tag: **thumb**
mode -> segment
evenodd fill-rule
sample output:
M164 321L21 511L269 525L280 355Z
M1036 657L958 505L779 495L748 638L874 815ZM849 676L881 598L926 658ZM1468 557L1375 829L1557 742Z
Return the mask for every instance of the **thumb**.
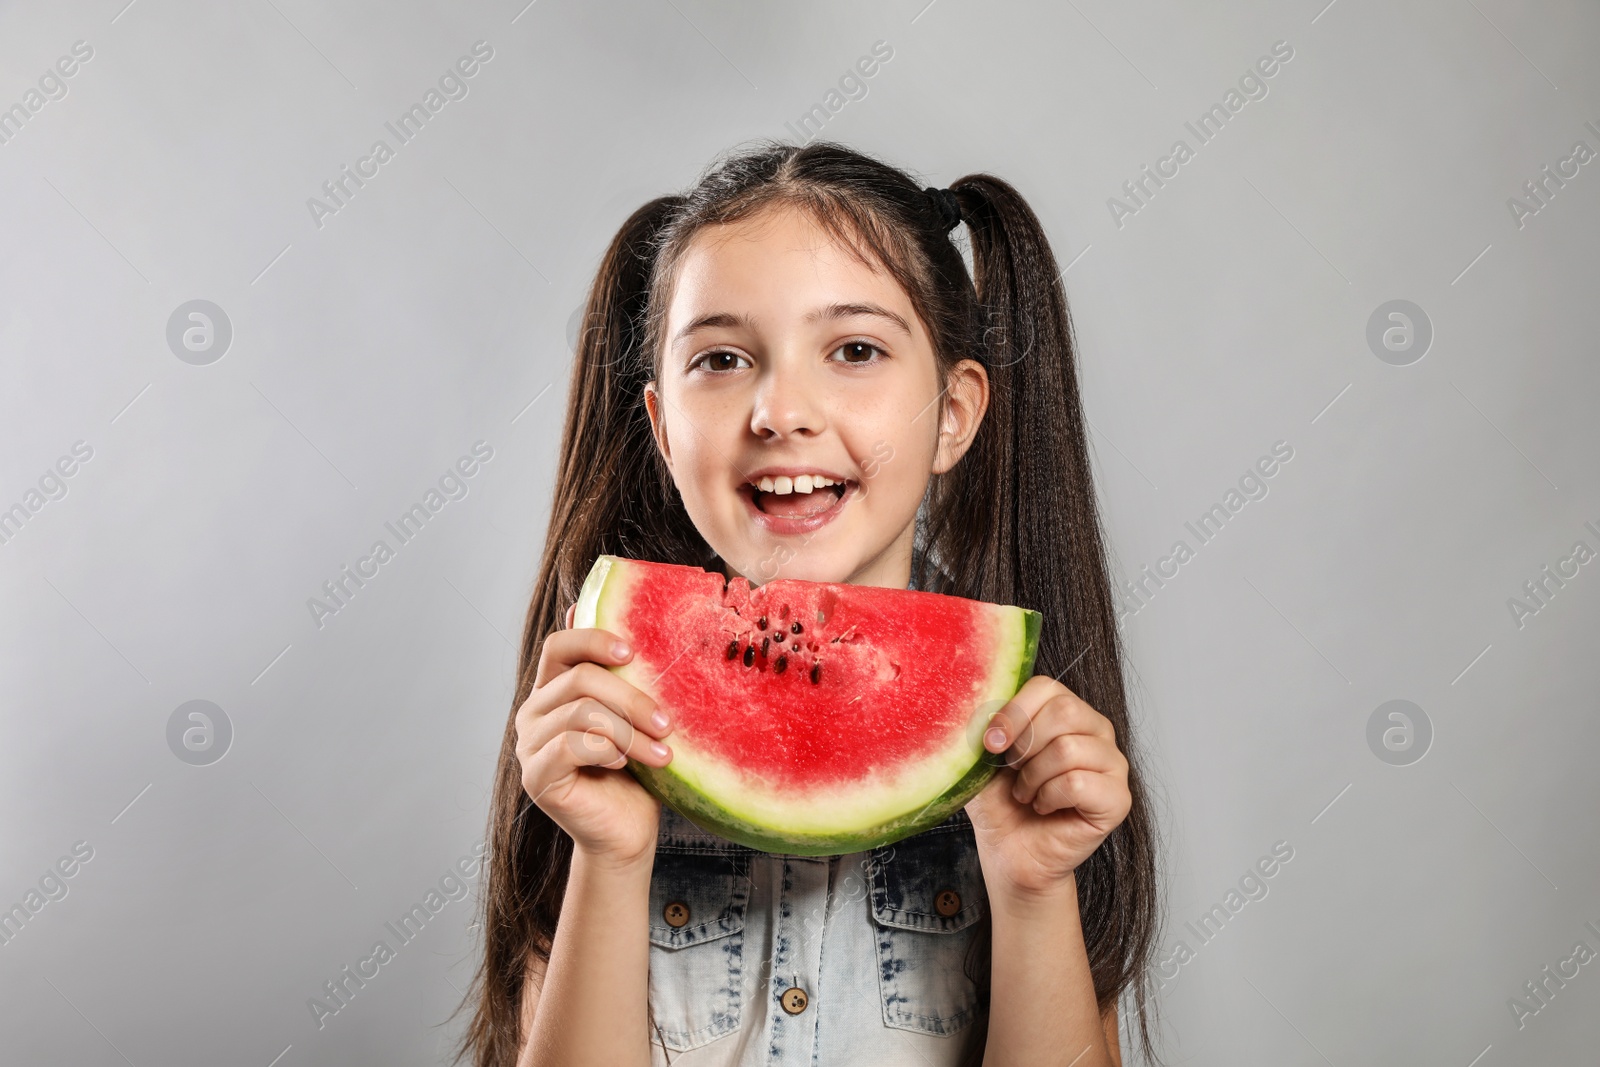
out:
M574 602L567 610L565 617L565 628L571 629L573 625L576 603Z
M1016 772L1009 768L1001 768L986 785L966 803L965 809L975 828L988 829L998 824L1007 812L1008 807L1016 805L1010 796L1010 788Z

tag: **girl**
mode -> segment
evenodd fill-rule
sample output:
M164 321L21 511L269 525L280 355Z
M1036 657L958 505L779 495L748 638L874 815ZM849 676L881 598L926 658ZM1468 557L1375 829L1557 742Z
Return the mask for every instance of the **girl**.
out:
M618 231L593 283L573 375L549 531L525 627L514 711L505 732L491 817L484 956L469 996L476 1012L459 1051L480 1067L906 1064L1120 1065L1118 994L1133 986L1141 1045L1151 1050L1144 985L1158 920L1152 825L1130 736L1114 611L1091 482L1069 317L1058 267L1037 217L1009 183L981 173L926 191L906 173L835 143L765 144L721 161L687 193L647 202ZM1001 768L985 789L944 824L871 853L819 858L761 854L705 832L663 806L625 771L628 759L660 767L671 760L672 724L645 694L604 669L633 655L609 632L571 628L571 606L598 553L701 566L758 583L778 576L936 591L1038 609L1045 615L1035 675L994 718L984 743ZM971 241L972 274L951 234L964 221Z

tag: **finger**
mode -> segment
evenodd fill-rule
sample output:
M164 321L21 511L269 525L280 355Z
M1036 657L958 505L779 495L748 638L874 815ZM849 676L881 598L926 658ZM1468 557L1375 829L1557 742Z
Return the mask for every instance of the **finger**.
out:
M1036 675L1027 682L1010 701L995 713L985 734L985 747L991 752L1001 752L1014 745L1024 753L1030 752L1045 739L1032 736L1039 730L1035 719L1048 708L1063 726L1058 732L1090 733L1114 741L1114 730L1109 721L1069 689L1048 676Z
M1109 829L1121 822L1131 808L1131 797L1123 780L1108 774L1078 768L1052 778L1042 784L1032 803L1033 808L1038 814L1045 815L1072 808L1091 823Z
M634 726L656 737L662 737L671 732L672 720L653 698L616 674L593 662L585 661L577 664L532 694L525 703L531 714L536 715L539 708L551 709L583 697L590 697L598 700L629 720Z
M565 616L565 627L570 630L573 625L574 617L576 606L576 601L567 609Z
M629 758L654 766L664 766L671 760L671 751L669 747L635 729L631 723L597 701L590 700L579 703L572 714L573 722L566 731L567 743L578 746L585 752L605 751L602 741L609 741L620 755L618 760L605 762L603 766L620 769Z
M593 764L590 754L596 751L605 752L607 743L616 750L602 765L610 766L616 752L658 768L671 760L671 748L634 728L632 723L592 697L582 697L535 721L524 736L519 734L519 751L531 753L542 750L552 739L564 734L568 744L580 750L580 763Z
M542 807L547 794L554 793L557 802L576 779L579 769L584 766L617 767L625 766L625 758L608 739L590 746L573 746L561 738L556 738L530 754L523 762L523 788L534 803Z
M1012 796L1018 803L1031 804L1040 786L1050 779L1075 769L1084 769L1115 775L1126 770L1126 761L1121 752L1103 738L1079 733L1059 733L1017 765L1018 772L1012 786Z
M1050 697L1061 688L1048 676L1036 675L1028 680L991 718L984 737L985 747L992 752L1001 752L1014 743L1017 737L1025 733L1033 717Z
M611 665L624 663L631 659L632 651L618 635L598 628L579 628L554 631L547 635L540 653L540 658L534 687L541 686L578 663L588 661Z
M585 696L595 697L626 717L638 727L658 737L666 735L672 728L672 720L653 698L616 673L593 661L583 660L531 691L515 715L518 723L536 718L561 705ZM584 631L566 631L572 635Z
M1060 705L1057 711L1062 717L1061 721L1065 732L1080 733L1100 737L1115 744L1115 729L1109 718L1097 711L1091 705L1069 689L1064 688L1058 698Z
M1065 688L1057 687L1032 716L1004 752L1005 761L1008 766L1019 768L1051 744L1059 735L1071 733L1067 701L1074 698Z

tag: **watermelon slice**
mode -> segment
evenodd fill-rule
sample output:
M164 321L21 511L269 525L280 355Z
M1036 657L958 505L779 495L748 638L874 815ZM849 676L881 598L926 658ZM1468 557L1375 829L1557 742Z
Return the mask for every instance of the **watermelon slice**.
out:
M636 651L628 663L609 668L654 699L673 719L671 762L661 769L630 759L627 767L647 790L702 829L761 851L817 856L845 854L889 843L941 823L968 801L1001 766L981 742L990 717L1031 677L1042 616L1037 611L920 591L777 578L752 589L746 578L601 554L585 581L574 614L574 627L599 627L625 638Z

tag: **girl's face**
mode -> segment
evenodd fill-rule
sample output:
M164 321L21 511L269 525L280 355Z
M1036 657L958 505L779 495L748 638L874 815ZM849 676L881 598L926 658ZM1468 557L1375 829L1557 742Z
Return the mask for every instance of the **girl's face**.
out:
M988 380L980 363L963 359L942 382L928 334L895 279L858 262L803 212L785 208L765 211L739 223L709 227L697 233L681 260L666 319L659 378L646 387L646 403L656 439L692 522L730 569L756 584L780 577L904 588L909 579L915 517L932 474L949 470L967 450L988 402Z

